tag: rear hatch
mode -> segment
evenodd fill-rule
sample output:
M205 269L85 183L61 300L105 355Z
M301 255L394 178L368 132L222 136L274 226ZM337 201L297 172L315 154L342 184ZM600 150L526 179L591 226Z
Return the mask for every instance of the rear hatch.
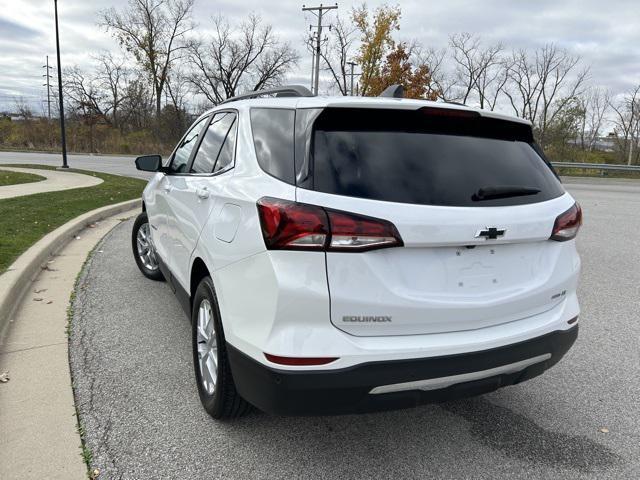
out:
M297 201L388 220L396 226L404 246L363 252L326 252L326 263L333 325L353 335L404 335L449 332L481 328L520 319L550 310L563 299L562 291L570 288L573 277L560 243L549 241L555 218L574 204L548 165L535 150L530 125L480 116L476 112L425 107L417 111L327 108L316 118L311 138L310 173L304 188L297 188Z

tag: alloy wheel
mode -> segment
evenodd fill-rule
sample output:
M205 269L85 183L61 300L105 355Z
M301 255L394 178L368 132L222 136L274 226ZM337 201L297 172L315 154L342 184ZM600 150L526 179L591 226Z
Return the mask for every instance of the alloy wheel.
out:
M154 271L158 269L158 264L154 245L151 239L149 227L149 223L143 223L138 230L136 239L137 243L137 249L139 258L144 267L149 270Z
M208 299L204 299L200 304L198 311L197 322L197 331L196 336L197 342L199 369L202 386L209 396L214 394L217 378L218 361L216 335L211 305Z

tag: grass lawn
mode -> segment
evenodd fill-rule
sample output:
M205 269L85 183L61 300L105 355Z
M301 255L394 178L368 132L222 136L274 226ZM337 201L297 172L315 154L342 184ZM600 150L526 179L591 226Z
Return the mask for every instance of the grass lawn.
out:
M70 220L88 211L104 206L140 197L146 181L127 177L73 169L68 170L102 178L104 182L96 186L53 192L49 192L0 200L0 273L4 272L17 257L45 235ZM10 165L17 167L48 169L55 169L55 167L36 165Z
M45 177L33 174L28 173L14 172L0 169L0 187L4 186L20 184L36 182L40 181L45 180Z

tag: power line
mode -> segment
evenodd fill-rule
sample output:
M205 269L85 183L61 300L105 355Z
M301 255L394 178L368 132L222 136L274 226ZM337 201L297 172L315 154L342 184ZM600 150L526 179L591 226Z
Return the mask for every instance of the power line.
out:
M302 11L309 11L317 16L318 22L316 28L317 29L315 38L316 44L314 59L312 66L314 78L313 92L316 96L318 93L319 77L320 59L321 53L322 31L323 26L322 21L325 11L330 10L337 9L338 7L337 3L330 6L324 6L321 4L315 7L307 7L303 5Z

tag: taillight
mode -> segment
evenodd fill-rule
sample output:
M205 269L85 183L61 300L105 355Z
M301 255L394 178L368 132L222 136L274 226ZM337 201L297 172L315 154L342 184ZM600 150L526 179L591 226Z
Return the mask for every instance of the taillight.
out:
M317 250L328 251L365 251L404 245L395 226L390 222L381 219L284 200L265 197L258 200L257 205L265 244L268 249Z
M257 203L265 243L268 249L289 249L312 250L323 250L326 244L329 231L328 221L326 212L320 207L271 198L262 198Z
M392 223L385 220L373 218L355 214L332 210L327 210L330 224L331 236L329 246L329 250L351 251L361 251L398 246L402 246L403 243L396 228Z
M557 241L567 241L575 238L582 223L582 209L577 202L569 209L556 218L550 239Z

